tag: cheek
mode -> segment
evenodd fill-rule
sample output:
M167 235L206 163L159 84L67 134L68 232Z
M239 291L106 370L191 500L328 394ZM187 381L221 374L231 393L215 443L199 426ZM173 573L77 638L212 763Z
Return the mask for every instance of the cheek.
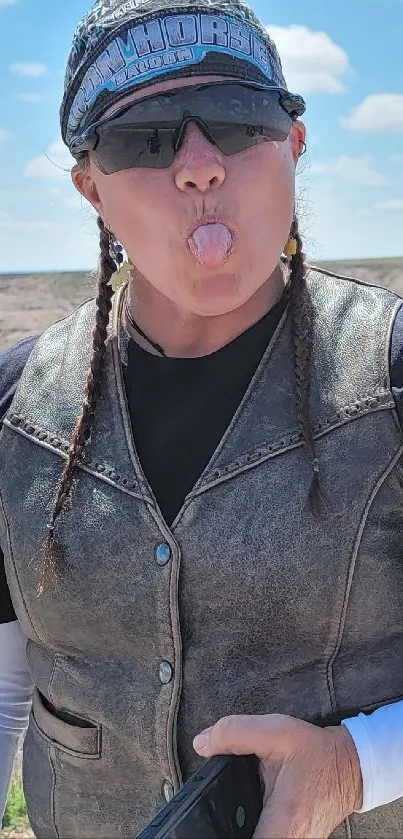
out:
M289 236L295 205L295 167L289 143L271 143L262 145L246 153L249 159L239 160L239 172L233 172L237 193L237 205L242 208L243 230L250 245L248 251L249 258L253 263L253 269L259 262L269 271L274 268Z
M284 226L289 231L294 211L295 195L295 166L288 143L276 144L272 143L258 147L254 163L254 171L250 179L250 185L248 196L254 218L254 223L258 222L267 228L267 224L276 229L283 230Z
M164 197L166 190L160 172L159 177L148 171L146 175L146 184L144 184L144 173L127 170L108 176L104 176L99 186L104 218L116 236L130 254L135 249L149 247L151 241L155 241L155 235L157 230L161 231L161 227L165 213L163 209L165 202Z

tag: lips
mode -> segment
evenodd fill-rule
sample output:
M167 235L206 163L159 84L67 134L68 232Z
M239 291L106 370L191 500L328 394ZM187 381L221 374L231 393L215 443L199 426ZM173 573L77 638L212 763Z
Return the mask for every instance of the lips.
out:
M206 267L215 268L222 266L227 260L233 245L233 235L228 227L222 223L210 223L206 224L201 224L188 239L188 246L191 253L199 264Z

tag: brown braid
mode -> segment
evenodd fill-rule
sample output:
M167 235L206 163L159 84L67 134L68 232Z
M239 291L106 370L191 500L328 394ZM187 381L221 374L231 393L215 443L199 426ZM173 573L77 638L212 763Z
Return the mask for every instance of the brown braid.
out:
M313 472L313 477L309 493L309 508L316 518L325 519L329 517L330 507L320 480L319 471L319 466L310 419L310 373L312 349L312 330L309 300L306 284L306 267L302 241L299 231L297 218L295 217L292 225L290 237L296 240L297 246L296 254L291 258L290 299L295 380L296 411L307 453L312 462Z
M98 226L100 233L100 265L98 277L98 293L96 303L96 321L93 333L92 355L81 412L70 441L67 460L61 476L51 518L48 527L48 533L42 553L40 567L40 577L38 591L42 593L47 582L52 579L61 567L63 558L61 548L55 536L55 523L70 493L75 468L82 459L86 443L90 436L99 388L101 383L107 333L112 302L113 291L109 283L117 267L110 254L111 236L100 217L98 219Z

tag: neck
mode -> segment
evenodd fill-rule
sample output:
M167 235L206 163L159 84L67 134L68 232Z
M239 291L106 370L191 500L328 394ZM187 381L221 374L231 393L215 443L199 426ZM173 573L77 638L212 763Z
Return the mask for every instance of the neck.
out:
M128 299L128 307L135 322L151 341L162 348L166 356L181 358L201 357L211 354L224 347L257 322L274 307L281 297L287 282L287 272L280 264L264 285L242 307L223 315L209 317L196 315L180 308L161 294L144 278L133 272L133 276L129 286Z

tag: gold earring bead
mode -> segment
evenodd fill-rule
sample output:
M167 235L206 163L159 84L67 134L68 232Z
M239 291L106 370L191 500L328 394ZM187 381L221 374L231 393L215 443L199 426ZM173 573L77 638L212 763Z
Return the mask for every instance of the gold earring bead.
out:
M130 276L130 266L129 262L124 262L120 268L111 276L110 284L114 293L115 293L123 286L129 282Z
M287 258L289 260L297 254L297 240L294 238L290 238L287 243L284 249L284 253Z

